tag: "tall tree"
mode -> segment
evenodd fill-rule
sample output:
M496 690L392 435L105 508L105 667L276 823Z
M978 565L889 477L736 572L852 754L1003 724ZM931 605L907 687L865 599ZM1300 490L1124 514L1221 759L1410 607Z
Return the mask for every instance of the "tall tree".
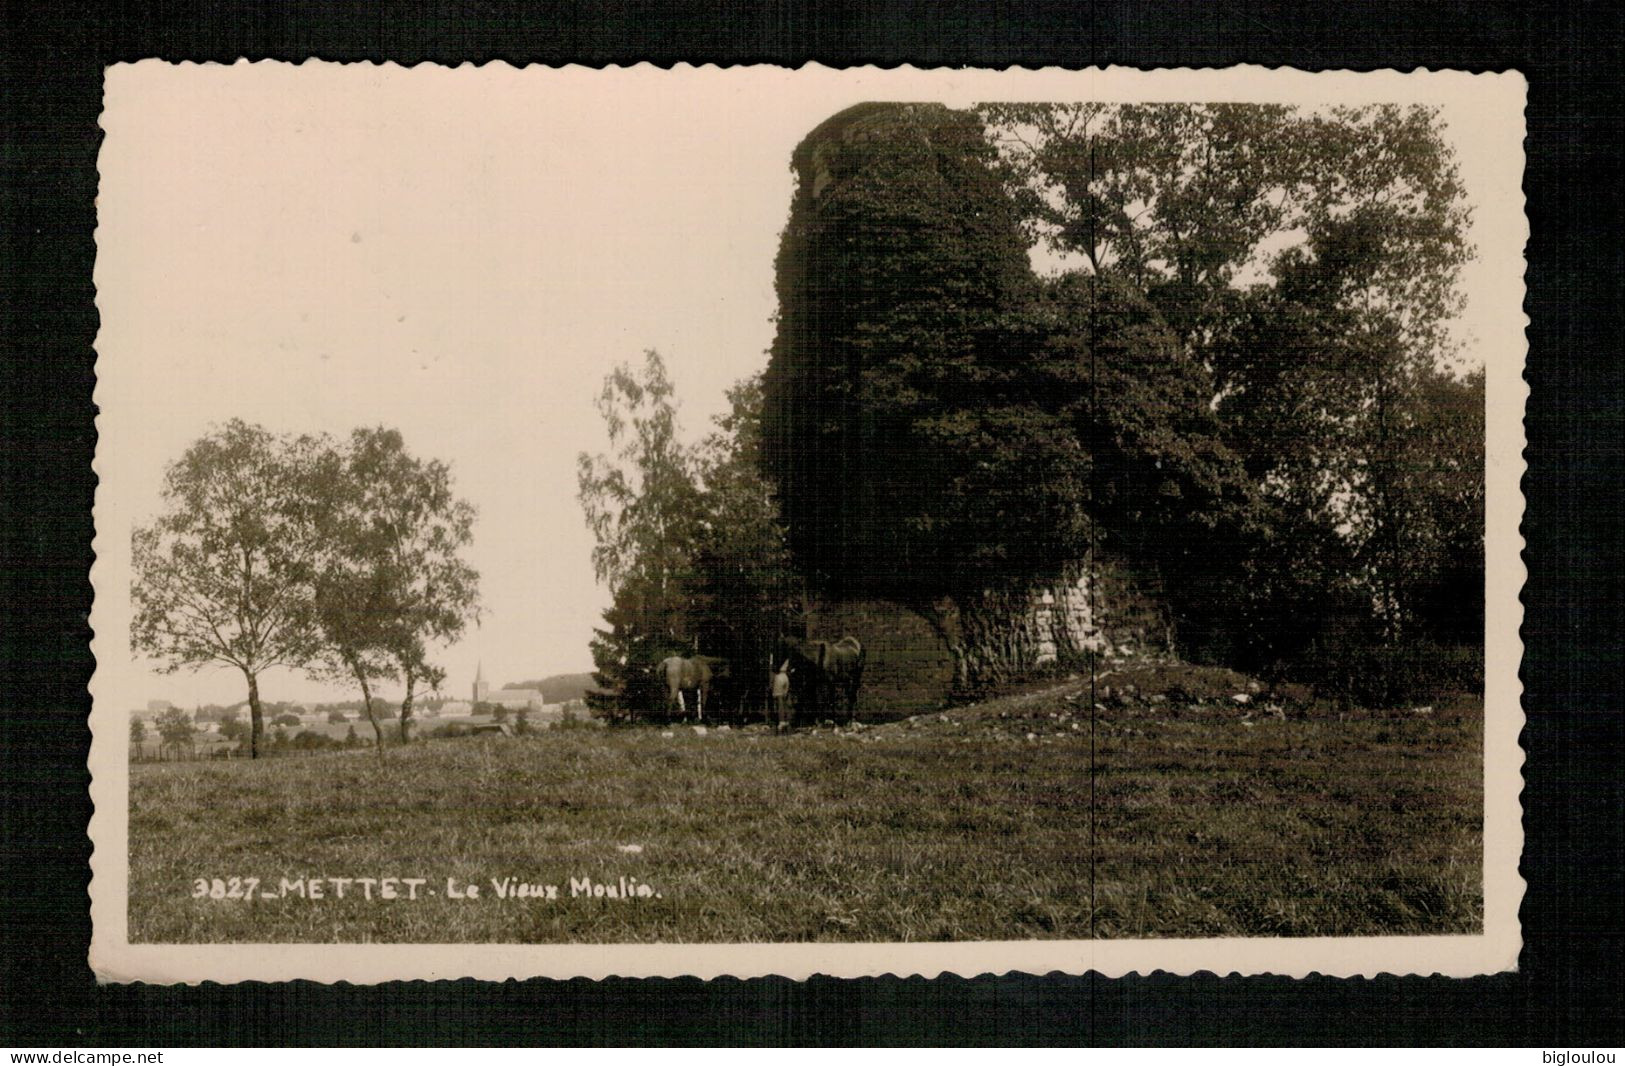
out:
M1445 490L1467 502L1453 512L1472 523L1468 536L1482 538L1482 510L1472 513L1471 498L1482 498L1484 464L1482 389L1442 368L1449 350L1444 331L1454 297L1434 279L1416 285L1406 276L1405 217L1397 217L1391 205L1377 200L1311 220L1305 247L1285 249L1273 262L1274 280L1245 292L1232 323L1216 336L1212 349L1223 386L1218 413L1276 511L1278 565L1263 568L1264 609L1287 613L1267 595L1344 603L1343 613L1369 616L1362 638L1376 657L1363 698L1392 701L1404 687L1387 665L1414 637L1421 599L1442 559L1433 493ZM1448 440L1451 477L1422 476L1440 468L1436 449ZM1312 636L1312 627L1300 626L1279 635L1285 647ZM1449 259L1433 262L1423 255L1420 269L1450 272ZM1309 583L1279 579L1304 574L1321 575ZM1481 572L1474 597L1482 600Z
M1226 442L1241 456L1264 501L1265 527L1232 559L1248 577L1227 582L1221 598L1243 609L1228 624L1266 658L1292 654L1314 627L1268 625L1267 618L1367 613L1377 640L1398 646L1414 609L1421 550L1413 462L1426 439L1428 396L1454 355L1448 324L1461 306L1456 276L1468 253L1464 234L1468 215L1454 160L1431 108L1382 106L1304 111L1274 105L993 105L982 110L1015 174L1030 227L1055 254L1081 259L1088 274L1114 274L1140 292L1170 325L1186 352L1212 372L1213 402ZM1470 449L1482 482L1482 440Z
M590 705L599 713L613 718L661 706L659 687L650 682L647 668L669 653L699 651L737 663L720 698L758 699L778 636L788 633L803 601L800 580L793 570L773 491L760 472L761 387L759 378L746 379L728 390L729 410L716 418L715 430L695 446L683 445L676 436L675 404L662 370L645 367L645 379L657 382L652 394L661 397L648 412L623 419L621 410L610 408L605 418L623 431L643 419L642 447L623 446L620 468L603 457L585 466L583 502L605 536L615 529L628 539L613 554L626 564L615 573L614 600L592 642L600 692L587 694ZM610 506L601 494L613 491L621 513L613 520L592 509ZM624 405L626 379L612 380Z
M383 731L373 710L372 684L384 678L399 678L406 688L399 714L401 742L410 742L416 693L420 685L438 688L445 671L429 659L431 648L455 641L478 612L478 574L461 556L472 539L474 507L454 494L449 466L439 460L421 460L409 454L399 431L380 427L354 430L345 449L314 465L309 482L324 535L324 551L316 575L318 615L328 652L325 673L346 672L362 687L364 704L382 749Z
M163 672L222 664L241 671L247 684L251 718L250 755L262 754L264 729L258 677L273 666L304 667L316 653L319 644L311 608L310 579L316 554L315 516L304 493L305 471L315 444L311 439L278 437L260 427L234 420L191 445L166 472L161 516L132 531L132 651L160 660Z
M607 376L597 404L605 423L611 452L578 457L578 498L596 542L591 558L598 581L611 589L615 604L604 615L609 628L597 630L592 645L598 687L612 695L595 698L599 709L625 713L638 706L648 668L668 653L695 650L688 603L692 582L692 553L701 518L693 451L679 439L674 391L659 353L648 350L641 369L622 363Z
M1356 210L1383 212L1386 246L1370 278L1404 299L1392 306L1407 315L1407 331L1418 345L1437 341L1436 328L1453 307L1456 269L1464 256L1463 230L1466 219L1458 173L1433 109L1387 105L1308 112L1275 104L1080 104L989 105L981 109L1017 178L1031 230L1054 252L1082 256L1090 272L1112 271L1145 294L1185 342L1200 351L1229 314L1242 288L1271 274L1271 259L1285 250L1307 248L1314 230Z
M760 467L762 396L760 376L743 380L728 390L729 410L716 418L716 428L697 448L696 464L701 485L701 517L693 554L694 590L690 608L696 635L707 651L738 664L727 687L743 704L766 710L771 661L780 637L796 633L805 598L801 580L794 568L774 492Z

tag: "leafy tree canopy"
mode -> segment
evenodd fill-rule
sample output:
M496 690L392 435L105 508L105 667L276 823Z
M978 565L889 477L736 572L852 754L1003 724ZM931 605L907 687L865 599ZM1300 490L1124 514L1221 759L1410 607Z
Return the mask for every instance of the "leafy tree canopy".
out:
M379 680L401 678L407 689L401 708L402 741L409 740L415 694L420 683L437 689L445 673L430 657L432 647L454 642L478 613L478 575L461 555L472 539L475 509L454 494L450 468L439 460L422 460L410 454L399 431L379 427L354 430L344 448L328 446L313 467L308 487L319 516L323 550L316 572L314 602L326 653L316 672L330 678L354 679L362 686L367 710L372 717L370 687Z
M761 393L759 380L743 381L729 392L730 410L717 419L717 430L693 446L680 440L675 395L660 356L649 351L642 367L620 366L607 378L600 405L614 452L579 459L580 500L597 541L594 559L600 581L610 586L613 601L592 641L597 691L585 693L593 710L614 719L652 711L663 705L649 669L668 655L702 653L748 664L765 660L799 599L772 491L759 472Z
M1364 256L1362 286L1406 318L1417 343L1437 346L1436 326L1456 307L1455 276L1467 253L1464 236L1466 217L1458 172L1431 108L1385 105L1307 112L1286 106L1249 104L1078 104L995 104L981 108L1016 180L1017 196L1033 234L1056 253L1081 255L1094 273L1112 269L1146 295L1185 342L1201 347L1247 286L1269 279L1280 256L1309 246L1315 234L1342 228L1348 240L1381 243L1380 256Z
M607 375L598 403L612 451L578 457L578 498L596 542L591 559L599 582L610 587L613 603L591 641L596 683L604 695L588 694L589 705L604 715L617 719L650 702L649 668L668 654L694 651L689 598L693 582L693 546L701 524L700 492L692 449L679 438L675 393L660 354L649 349L640 368L624 363Z
M251 710L251 751L256 754L263 734L263 715L258 696L258 675L275 666L302 667L318 653L320 642L312 608L311 577L319 548L316 513L305 491L306 478L318 445L312 437L279 437L260 427L234 420L195 442L165 473L162 514L132 531L132 650L157 660L161 672L224 664L242 672L248 684Z

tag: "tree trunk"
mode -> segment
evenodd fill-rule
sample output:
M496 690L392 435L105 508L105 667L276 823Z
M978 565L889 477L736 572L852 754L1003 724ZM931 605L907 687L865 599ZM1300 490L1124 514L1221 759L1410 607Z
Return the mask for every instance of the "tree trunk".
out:
M263 745L263 715L256 675L252 672L244 670L248 685L248 700L250 707L250 758L259 759Z
M405 694L400 711L400 742L404 745L410 743L414 699L415 677L411 670L407 669L404 673L405 687Z
M374 708L373 699L365 671L361 666L358 660L350 659L350 664L363 692L364 708L368 718L375 732L376 748L380 758L383 758L384 740L381 726Z

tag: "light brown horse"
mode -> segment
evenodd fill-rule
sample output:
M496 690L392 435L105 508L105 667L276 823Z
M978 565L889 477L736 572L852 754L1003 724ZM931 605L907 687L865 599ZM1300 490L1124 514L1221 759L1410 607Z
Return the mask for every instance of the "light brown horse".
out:
M673 656L665 659L655 667L655 676L664 680L669 696L669 702L676 705L679 715L687 716L687 708L682 694L686 691L694 691L696 696L696 718L703 722L703 707L714 678L727 676L726 661L707 656L696 656L689 658Z

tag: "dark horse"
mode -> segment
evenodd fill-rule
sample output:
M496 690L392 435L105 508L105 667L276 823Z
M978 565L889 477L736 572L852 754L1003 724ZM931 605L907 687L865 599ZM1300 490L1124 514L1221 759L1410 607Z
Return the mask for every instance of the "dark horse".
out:
M844 698L846 706L846 721L852 721L865 663L865 649L856 637L846 635L838 640L783 641L779 658L791 660L793 669L804 685L811 690L809 703L816 715L825 689Z
M696 656L689 658L673 656L665 659L654 668L655 677L664 680L669 698L668 703L675 704L680 715L686 716L687 708L682 693L690 690L696 693L696 717L703 722L703 710L706 696L710 692L713 680L727 677L728 673L726 661L708 656Z

